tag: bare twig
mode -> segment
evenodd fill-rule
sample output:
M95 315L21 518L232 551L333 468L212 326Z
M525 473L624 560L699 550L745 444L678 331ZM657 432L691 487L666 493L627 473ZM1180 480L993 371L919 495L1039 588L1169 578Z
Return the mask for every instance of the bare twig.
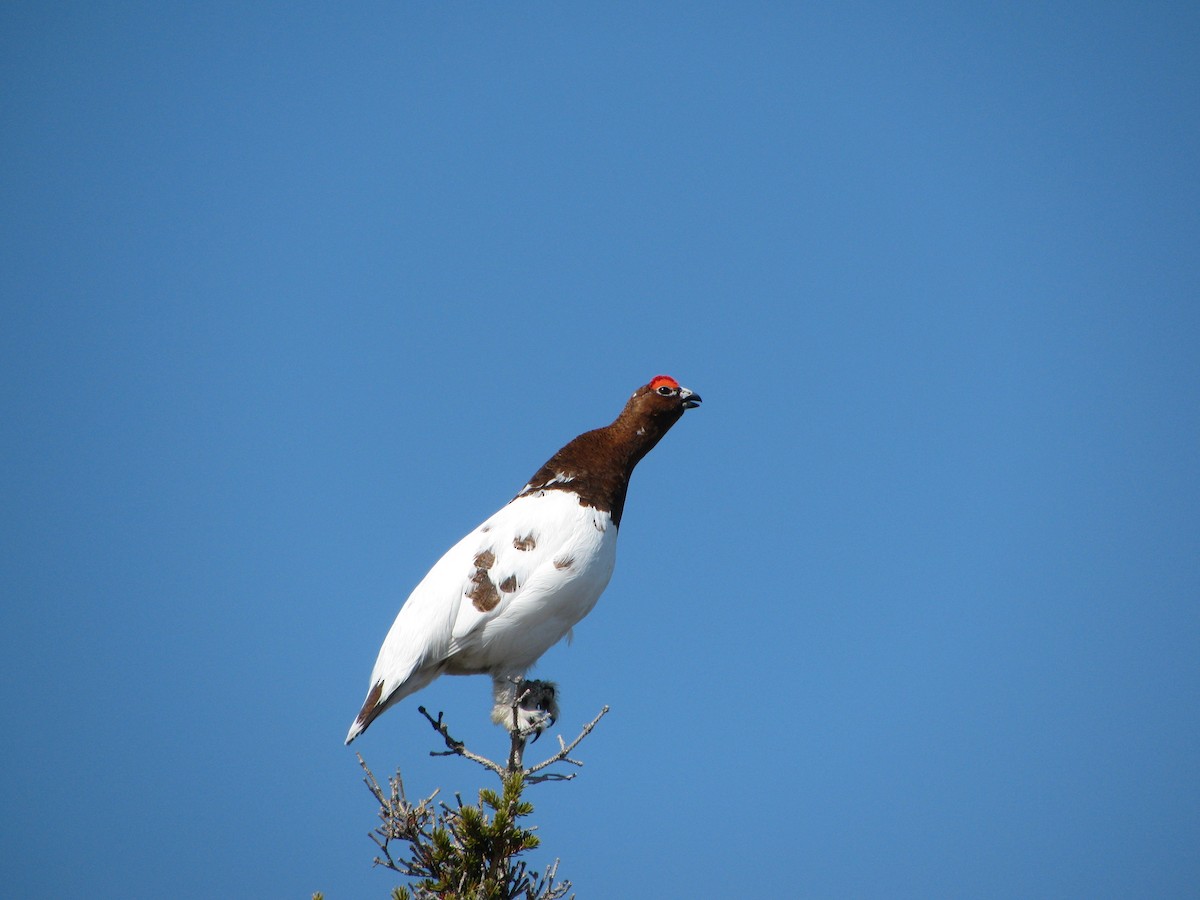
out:
M441 734L448 748L448 751L430 751L430 756L440 756L459 755L488 769L503 778L506 773L505 768L487 758L469 751L463 742L452 737L448 731L448 727L443 720L443 713L439 712L436 721L422 705L418 710L430 723L434 730Z
M380 805L380 817L382 824L369 835L384 856L375 858L375 864L384 866L407 876L421 874L409 863L396 860L391 853L389 847L391 841L398 839L405 841L415 848L427 846L430 836L429 824L432 818L432 804L440 789L435 789L431 795L415 805L410 804L406 799L400 770L389 781L389 792L384 791L360 754L355 754L366 775L364 782Z
M442 737L448 749L444 751L430 751L430 756L444 756L457 755L476 763L494 773L503 780L508 775L520 773L530 785L547 781L571 781L578 773L564 774L558 773L536 774L560 761L579 767L584 766L581 761L570 758L569 754L589 735L610 708L606 704L595 718L585 725L579 734L567 745L559 735L560 750L546 760L529 767L522 767L522 758L527 736L513 729L509 760L506 766L467 749L465 743L451 735L441 713L435 718L423 707L419 707L419 711ZM522 694L514 703L514 708L526 695Z
M417 709L441 736L448 750L443 751L430 751L430 756L446 756L457 755L474 762L497 775L502 780L508 775L519 773L531 784L549 781L561 781L572 780L578 773L564 774L558 773L536 774L561 761L580 768L583 762L570 758L569 754L587 737L609 710L606 704L595 718L585 725L579 734L570 744L565 744L562 737L557 737L561 750L545 760L530 767L524 767L523 756L531 730L521 727L519 715L521 703L530 696L530 689L521 690L525 679L519 677L513 681L515 686L511 705L512 723L509 729L511 742L506 766L469 750L463 741L452 736L441 712L434 718L424 706Z
M585 725L579 735L569 744L564 744L560 735L558 739L560 744L560 751L548 759L525 770L524 774L527 782L531 784L553 780L572 780L577 773L566 775L555 773L539 776L535 774L553 764L561 761L580 767L584 766L582 761L571 759L569 755L595 727L599 722L609 711L609 706L605 705L597 716L591 721Z

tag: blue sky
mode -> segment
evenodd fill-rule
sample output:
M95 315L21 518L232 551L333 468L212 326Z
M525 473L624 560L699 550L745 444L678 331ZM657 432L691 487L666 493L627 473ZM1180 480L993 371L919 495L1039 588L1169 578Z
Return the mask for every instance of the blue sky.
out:
M441 552L500 505L570 436L611 420L634 387L665 371L706 398L642 464L632 482L615 578L596 610L538 669L562 684L565 735L610 703L612 712L579 752L587 764L577 782L532 790L546 853L586 896L990 897L1185 896L1200 885L1200 351L1200 12L1194 4L412 4L41 4L0 8L3 412L2 884L21 897L386 897L393 880L371 866L374 809L344 737L395 609ZM468 763L427 757L436 746L415 705L442 709L478 750L502 753L484 679L444 679L380 719L356 745L380 776L400 766L413 793L472 794L485 781Z

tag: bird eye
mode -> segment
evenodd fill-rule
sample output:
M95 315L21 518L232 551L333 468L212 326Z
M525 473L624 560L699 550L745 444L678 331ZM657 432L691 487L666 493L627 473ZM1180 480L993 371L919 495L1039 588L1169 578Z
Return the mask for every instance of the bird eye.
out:
M668 386L664 385L657 389L657 393L663 396L669 396L674 393L674 389Z

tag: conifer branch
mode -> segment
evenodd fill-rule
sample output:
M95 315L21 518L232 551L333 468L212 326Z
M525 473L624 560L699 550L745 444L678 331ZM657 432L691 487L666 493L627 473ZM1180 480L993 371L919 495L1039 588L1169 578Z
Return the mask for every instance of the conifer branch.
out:
M521 798L525 780L519 772L505 776L502 791L481 789L478 805L468 805L456 794L456 806L434 802L437 791L415 805L407 802L399 770L389 781L389 789L385 791L360 755L358 759L366 775L364 781L380 806L381 825L370 834L382 854L373 860L376 864L418 881L410 887L397 887L392 894L398 900L474 900L485 897L501 900L561 900L571 889L570 881L557 881L557 859L541 873L530 872L526 860L516 858L540 846L534 828L521 826L519 820L533 814L533 805ZM398 841L407 846L407 854L393 854L392 843Z

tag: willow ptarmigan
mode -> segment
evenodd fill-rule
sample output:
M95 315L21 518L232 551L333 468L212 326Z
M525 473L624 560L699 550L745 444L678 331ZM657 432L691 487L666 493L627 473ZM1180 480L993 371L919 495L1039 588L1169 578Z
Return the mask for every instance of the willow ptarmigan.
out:
M487 674L493 678L495 722L510 723L515 680L588 614L609 582L614 568L617 535L632 470L688 409L698 406L701 398L668 376L658 375L635 392L612 424L577 436L547 461L514 499L456 544L437 562L404 603L384 641L373 670L367 697L346 738L348 745L384 711L443 675ZM550 682L524 682L531 689L520 709L519 730L539 733L558 716L554 690Z

